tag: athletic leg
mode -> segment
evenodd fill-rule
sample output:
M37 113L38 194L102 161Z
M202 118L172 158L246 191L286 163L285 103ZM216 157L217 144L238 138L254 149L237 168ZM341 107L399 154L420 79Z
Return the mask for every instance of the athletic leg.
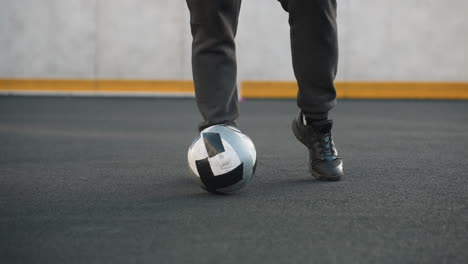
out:
M293 66L299 89L297 101L301 110L292 123L292 130L297 139L309 149L309 168L312 175L320 180L328 180L333 181L340 180L343 175L343 164L334 143L331 132L333 123L328 117L328 112L336 103L336 92L333 84L337 68L338 52L336 22L336 0L280 0L283 6L289 13L290 32Z
M191 18L191 32L193 37L192 50L192 67L196 98L197 104L204 120L199 127L200 130L212 125L222 123L235 125L238 114L237 69L236 59L235 40L240 9L241 4L241 0L187 0Z
M338 59L338 48L336 14L336 0L279 0L289 15L290 33L292 53L292 59L295 76L297 80L299 89L297 100L298 105L306 117L315 120L327 119L328 113L336 104L336 91L333 83L336 75Z

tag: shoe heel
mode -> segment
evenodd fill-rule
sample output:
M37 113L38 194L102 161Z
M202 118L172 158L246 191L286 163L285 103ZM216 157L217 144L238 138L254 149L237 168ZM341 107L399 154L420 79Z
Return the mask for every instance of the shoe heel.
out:
M293 119L291 127L294 135L298 141L305 145L304 139L302 137L298 127L297 126L297 122L298 121L294 120Z

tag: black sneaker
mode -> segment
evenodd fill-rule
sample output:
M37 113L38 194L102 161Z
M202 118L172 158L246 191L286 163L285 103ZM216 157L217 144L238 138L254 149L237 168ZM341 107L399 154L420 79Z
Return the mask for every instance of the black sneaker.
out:
M309 124L305 119L302 112L300 111L292 123L292 130L297 139L309 149L309 168L312 175L318 180L335 181L340 180L343 175L343 170L342 161L338 154L332 138L331 131L333 123L332 120L327 120L316 122L312 122Z

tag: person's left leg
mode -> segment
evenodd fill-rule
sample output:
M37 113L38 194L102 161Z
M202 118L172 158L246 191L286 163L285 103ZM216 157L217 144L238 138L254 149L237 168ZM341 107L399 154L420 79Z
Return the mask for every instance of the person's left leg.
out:
M334 79L337 71L338 55L338 48L336 18L336 0L280 0L283 7L289 14L290 31L293 66L299 89L297 100L300 111L297 117L293 120L292 129L297 139L309 149L309 166L312 175L321 180L339 180L343 174L342 161L338 154L331 135L332 121L328 119L328 112L336 105L336 93L334 85Z
M338 47L336 13L336 0L279 0L284 8L289 14L290 33L292 57L293 66L299 89L297 99L298 106L303 112L307 118L318 120L322 120L327 119L328 113L336 104L336 92L334 84L334 80L337 72L338 56Z

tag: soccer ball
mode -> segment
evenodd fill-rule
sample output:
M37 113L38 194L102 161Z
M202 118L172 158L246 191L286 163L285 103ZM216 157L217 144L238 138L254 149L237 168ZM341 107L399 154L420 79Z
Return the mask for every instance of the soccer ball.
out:
M251 181L256 169L256 152L255 147L251 139L235 127L226 125L215 125L207 128L200 132L191 145L188 151L188 161L189 167L193 173L193 177L202 188L213 193L221 193L225 194L234 192L242 188Z

